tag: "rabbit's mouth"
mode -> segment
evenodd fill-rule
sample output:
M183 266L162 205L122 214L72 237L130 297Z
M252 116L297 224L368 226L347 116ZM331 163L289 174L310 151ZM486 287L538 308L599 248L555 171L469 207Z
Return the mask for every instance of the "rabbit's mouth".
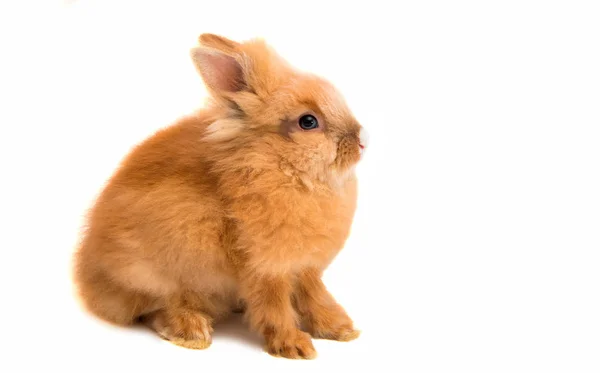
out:
M359 132L359 147L361 151L361 155L365 152L367 147L368 147L369 141L369 134L367 130L363 127L362 126Z

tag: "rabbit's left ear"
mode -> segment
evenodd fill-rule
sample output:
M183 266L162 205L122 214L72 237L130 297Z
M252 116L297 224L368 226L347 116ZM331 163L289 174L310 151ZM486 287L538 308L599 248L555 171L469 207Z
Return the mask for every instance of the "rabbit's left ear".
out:
M225 93L233 93L243 90L246 86L243 70L240 63L232 56L213 49L200 46L192 49L191 54L195 66L208 88L216 94L221 95Z
M237 92L242 90L247 87L241 62L243 61L243 55L239 49L239 43L230 40L223 37L212 34L202 34L199 39L201 45L191 50L191 56L196 68L200 74L208 88L218 95Z
M200 45L220 51L227 54L233 55L237 54L241 52L241 45L240 43L218 35L208 33L204 33L199 36L198 40Z

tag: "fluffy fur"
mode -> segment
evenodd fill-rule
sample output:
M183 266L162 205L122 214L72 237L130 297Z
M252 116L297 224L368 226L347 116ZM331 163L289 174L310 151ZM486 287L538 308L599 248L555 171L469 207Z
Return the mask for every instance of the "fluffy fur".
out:
M212 101L203 109L158 132L132 150L106 185L89 214L81 245L75 256L75 280L83 306L100 318L122 326L143 321L164 338L188 348L209 347L214 323L236 310L244 309L249 326L264 336L267 349L271 354L291 358L313 358L316 354L310 337L347 341L359 336L351 320L326 289L321 280L322 273L343 246L349 233L355 209L357 191L354 167L361 157L361 127L333 86L321 78L295 70L261 40L252 40L240 43L212 34L203 34L190 54L211 95ZM302 130L297 119L308 113L317 117L320 127L313 130Z

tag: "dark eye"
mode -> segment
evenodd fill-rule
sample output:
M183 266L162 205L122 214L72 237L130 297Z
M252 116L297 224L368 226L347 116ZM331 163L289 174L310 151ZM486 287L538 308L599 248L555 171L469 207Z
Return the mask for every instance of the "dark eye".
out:
M310 130L318 128L319 125L317 119L312 115L305 115L299 118L299 125L302 129L306 130Z

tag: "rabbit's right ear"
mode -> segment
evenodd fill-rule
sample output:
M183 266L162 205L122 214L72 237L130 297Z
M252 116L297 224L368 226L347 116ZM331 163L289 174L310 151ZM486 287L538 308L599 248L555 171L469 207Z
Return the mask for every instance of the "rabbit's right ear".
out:
M201 45L192 49L191 56L196 68L207 86L211 90L215 93L220 95L228 93L234 93L247 88L244 72L242 67L243 55L239 49L238 43L217 35L211 34L202 34L199 39Z

